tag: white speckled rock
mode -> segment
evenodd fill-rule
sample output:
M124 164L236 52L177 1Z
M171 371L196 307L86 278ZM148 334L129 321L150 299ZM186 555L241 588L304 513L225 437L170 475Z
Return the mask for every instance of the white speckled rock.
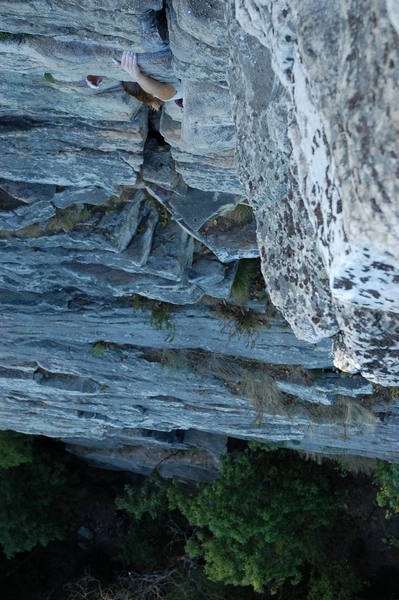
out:
M308 235L299 234L304 239L313 237L318 249L312 255L320 257L318 266L306 257L304 261L311 287L306 289L303 273L293 268L293 257L287 264L287 278L291 277L290 286L281 293L271 278L268 246L270 239L266 231L258 230L260 244L264 246L263 268L272 296L300 337L317 340L320 335L332 335L340 327L336 366L355 365L367 377L387 385L395 385L399 380L399 369L395 349L399 343L397 332L399 305L399 230L397 141L399 136L398 93L398 36L393 26L396 13L391 4L370 0L366 5L356 0L337 2L306 0L302 2L279 0L267 3L256 0L235 0L234 13L244 30L257 38L264 47L274 73L285 92L280 92L277 109L288 117L278 133L279 140L289 139L283 148L278 148L280 160L274 158L271 168L277 178L284 162L287 174L286 191L299 195L306 210L299 219L302 229L308 216ZM247 150L247 160L252 160L248 178L260 171L253 165L263 155L260 150L256 158ZM263 195L263 221L270 221L270 199ZM298 253L299 247L292 233L282 223L282 228ZM241 89L234 81L231 91L240 103ZM315 285L322 287L324 296L310 294ZM291 293L298 301L299 313L288 299ZM239 59L231 45L233 68ZM258 116L250 113L249 100L243 103L255 122ZM378 346L379 361L371 360L371 356ZM292 199L283 201L283 207L292 206ZM267 111L273 112L273 94ZM247 142L244 131L239 143ZM229 22L234 26L234 18L230 13ZM316 312L314 301L321 300ZM384 323L390 322L389 331ZM326 315L331 325L325 323Z
M254 38L242 31L230 11L229 26L231 42L231 63L229 79L237 132L237 154L241 177L249 200L254 208L257 220L258 242L262 259L262 269L270 296L274 304L283 312L296 334L310 341L334 334L338 329L330 295L327 275L296 180L290 168L291 146L287 132L287 123L290 105L286 92L276 79L271 66L269 51Z

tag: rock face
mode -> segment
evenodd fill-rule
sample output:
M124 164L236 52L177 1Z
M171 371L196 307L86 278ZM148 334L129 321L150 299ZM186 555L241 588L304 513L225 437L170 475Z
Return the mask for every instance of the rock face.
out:
M129 468L145 474L161 463L164 476L179 474L205 480L215 477L229 438L272 440L314 451L347 452L399 460L397 391L378 391L369 381L391 387L399 384L399 211L397 198L398 82L398 16L394 3L375 0L305 1L218 0L210 3L191 0L91 0L86 3L39 0L34 3L1 0L0 66L0 319L2 338L0 350L0 427L64 439L74 453L114 468ZM113 62L125 47L137 52L141 69L161 81L183 80L184 109L169 101L158 114L140 103L120 81L128 76ZM233 304L244 260L260 258L267 293L283 315L276 315L259 292L244 307ZM97 90L86 87L88 73L103 77Z
M260 212L258 234L265 278L274 300L299 336L315 341L326 335L334 336L335 364L346 371L360 371L368 378L386 385L396 385L398 378L399 272L398 267L399 225L397 161L396 149L399 131L397 92L398 78L398 39L393 12L384 2L371 1L366 4L349 0L338 2L258 2L254 0L238 0L230 4L228 18L231 43L231 68L230 83L238 131L242 122L262 129L272 144L262 151L261 141L249 141L244 124L237 145L245 156L239 161L243 179L254 191L254 202ZM255 82L254 69L238 72L240 62L256 59L256 54L269 73L269 88L255 107L242 99L242 88L262 89ZM275 218L275 210L258 185L259 163L262 158L272 166L270 176L279 184L281 216ZM277 255L270 239L271 231L289 239ZM280 269L282 260L285 264L285 272Z
M162 31L161 23L156 14L162 7L162 0L88 0L83 7L80 2L73 0L67 3L62 0L53 0L49 3L45 0L39 0L32 4L28 4L24 1L2 0L0 7L2 18L2 25L7 32L36 34L50 36L55 40L91 43L95 42L113 48L124 48L127 43L140 51L153 52L165 47Z

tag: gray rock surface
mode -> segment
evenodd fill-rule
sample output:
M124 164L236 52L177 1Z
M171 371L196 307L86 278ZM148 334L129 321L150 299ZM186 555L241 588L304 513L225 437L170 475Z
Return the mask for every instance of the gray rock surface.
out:
M399 461L398 396L368 382L390 386L399 384L399 216L397 199L398 81L398 13L394 1L236 0L205 2L186 0L158 0L63 2L59 0L28 2L0 0L0 138L3 146L0 161L0 427L65 439L73 452L104 465L147 473L161 461L164 476L176 474L207 480L216 477L228 437L279 441L308 450L347 452ZM150 111L120 85L126 74L112 62L126 48L137 51L140 69L163 82L182 81L184 109L169 101L158 114ZM273 315L271 305L255 295L242 307L233 303L239 260L259 257L269 296L285 319ZM84 80L89 73L103 76L99 89L89 89ZM244 204L254 211L242 221L234 216L234 208ZM351 375L331 371L334 364Z
M317 346L298 341L289 329L278 322L259 332L255 349L248 346L246 340L223 333L219 318L206 306L180 308L170 315L176 329L173 340L166 341L167 330L159 330L150 323L148 309L137 309L112 301L108 304L93 303L65 291L62 295L26 296L23 305L16 295L2 293L1 323L3 340L0 356L0 384L3 400L0 405L0 424L4 427L56 437L97 448L137 445L137 429L169 432L192 429L226 436L280 441L297 439L303 448L313 447L317 438L320 447L326 446L360 454L398 459L396 403L375 402L374 413L364 406L364 385L358 387L359 401L352 400L356 390L350 377L328 372L308 379L307 388L315 384L317 391L337 389L339 401L342 393L349 397L344 404L308 409L309 401L297 402L294 412L286 413L284 407L265 400L263 419L264 425L257 423L249 386L243 387L243 377L256 378L275 365L270 375L260 380L265 392L275 381L300 382L302 369L296 365L326 367L330 365L329 346L323 343Z
M73 189L56 194L67 204L67 208L56 211L54 204L43 201L0 213L0 251L1 257L0 278L6 288L19 293L51 291L59 281L65 287L76 288L91 296L122 296L136 293L155 299L172 303L183 304L196 302L206 294L229 299L233 276L216 260L194 262L194 239L173 220L163 221L165 214L160 216L154 200L150 202L144 190L124 190L122 197L97 205L99 191L82 189L79 194ZM74 205L68 204L72 200L79 201Z
M76 82L67 82L57 81L53 83L45 81L43 71L36 76L12 72L0 80L0 117L18 113L28 117L46 119L50 112L55 117L72 117L97 121L129 121L137 112L141 105L134 97L126 94L119 82L113 80L111 86L101 87L97 90L90 89L83 80Z
M0 189L6 192L15 199L22 201L24 203L30 203L36 201L42 201L46 200L49 201L53 200L56 192L56 186L51 184L33 184L29 182L17 181L19 182L2 179L0 179Z
M242 189L238 177L234 150L235 138L231 136L231 128L222 126L211 126L212 134L209 144L203 136L198 149L196 142L193 149L192 143L186 143L182 136L182 129L185 125L185 113L181 122L174 119L163 109L160 132L171 147L171 153L174 160L176 171L181 174L185 183L191 187L209 191L217 191L236 194L242 194ZM222 138L215 148L212 142L219 133ZM223 137L227 129L227 139ZM194 136L190 131L190 135Z
M372 0L365 5L354 0L337 3L308 1L299 3L281 1L266 3L255 0L232 1L227 16L231 42L230 88L235 112L242 178L248 189L260 176L265 177L269 165L271 178L281 182L279 207L282 213L276 220L276 208L271 206L269 190L257 189L254 203L260 212L258 235L265 277L271 296L299 336L309 340L338 332L335 363L340 368L359 370L368 378L386 385L395 385L399 380L397 348L399 284L397 254L399 225L396 144L399 132L397 114L398 38L391 19L396 19L383 3ZM256 82L256 72L250 68L256 52L254 37L259 41L258 53L263 55L263 65L270 65L261 83L269 82L269 102L260 93L261 113L254 106L254 94L249 95L249 89L263 89ZM279 229L287 241L281 259L288 258L282 283L280 263L270 237L270 222L274 223L274 232ZM244 122L258 128L263 121L272 143L263 149L246 134ZM377 347L379 351L378 365L371 357ZM261 175L259 167L263 159L266 165ZM252 37L246 40L243 30ZM243 85L248 95L243 98Z
M174 69L179 78L192 81L199 80L225 82L228 57L227 48L227 41L224 24L224 2L220 0L212 2L199 3L191 0L167 0L167 13L170 45L173 55L173 61ZM208 26L211 21L213 26Z
M243 197L230 194L217 192L211 193L196 189L179 187L175 192L152 184L145 186L149 191L171 214L183 229L211 250L220 261L225 263L246 258L255 258L260 255L256 241L255 220L243 227L239 224L232 223L224 230L219 230L217 216L223 219L223 215L238 204Z
M76 443L66 446L70 452L101 467L131 471L144 475L149 475L156 468L164 478L176 477L200 481L211 481L219 475L221 466L220 457L227 452L227 436L187 429L186 431L179 430L168 432L159 432L146 429L131 430L125 435L127 444L121 447L114 443L103 443L101 448L91 446L87 441L85 447Z
M283 312L296 334L310 341L334 334L338 329L330 296L327 276L304 205L290 167L291 146L287 133L287 126L289 106L285 91L274 75L269 51L254 37L244 33L234 17L232 7L230 7L229 20L230 24L229 31L232 42L229 77L233 100L233 109L237 130L237 150L242 179L245 183L247 195L253 205L257 219L258 231L258 241L261 253L263 271L272 302ZM258 134L259 130L264 132L262 138ZM234 94L234 89L241 92ZM247 94L241 93L244 88Z
M63 0L53 0L49 3L45 0L37 0L33 3L27 3L22 0L1 0L0 5L3 31L18 33L38 34L64 41L76 41L97 42L107 46L123 48L127 45L138 51L154 52L165 46L157 24L156 14L162 7L162 0L137 0L126 2L126 0L108 0L104 1L88 0L82 5L80 1L72 0L66 4Z
M31 120L24 117L5 117L0 120L0 138L4 147L0 159L0 172L5 179L38 183L52 183L63 186L88 186L92 185L109 187L116 183L131 185L136 184L136 173L143 161L142 152L146 135L146 111L140 112L131 124L122 126L114 123L103 123L99 126L67 119L44 121ZM24 162L17 159L24 155Z
M128 471L147 476L157 469L160 475L165 478L171 478L176 477L204 482L212 481L218 477L220 470L211 455L205 451L182 448L177 449L136 446L126 446L120 449L89 449L75 445L68 448L75 455L100 467Z

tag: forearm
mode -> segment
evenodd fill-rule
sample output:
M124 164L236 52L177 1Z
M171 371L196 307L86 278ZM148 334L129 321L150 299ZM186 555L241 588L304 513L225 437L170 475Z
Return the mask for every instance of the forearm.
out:
M157 81L151 77L141 72L137 74L137 82L144 91L161 100L165 101L171 99L176 93L176 89L172 85Z
M137 58L137 54L129 51L124 51L122 56L121 67L132 77L134 82L137 82L143 91L161 100L165 101L169 100L175 96L177 91L172 85L157 81L151 77L142 73L138 65Z

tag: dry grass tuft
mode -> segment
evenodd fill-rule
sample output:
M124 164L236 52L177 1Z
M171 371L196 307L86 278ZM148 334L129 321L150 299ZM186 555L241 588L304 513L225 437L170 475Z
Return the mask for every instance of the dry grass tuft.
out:
M238 204L233 210L223 215L224 218L230 220L230 221L239 225L246 225L250 223L254 220L254 213L251 207L247 205L243 204Z
M283 415L288 416L288 412L285 398L279 390L270 376L263 372L249 373L243 373L243 377L240 381L240 389L243 396L251 400L255 413L255 425L262 426L265 424L265 413L272 414Z

